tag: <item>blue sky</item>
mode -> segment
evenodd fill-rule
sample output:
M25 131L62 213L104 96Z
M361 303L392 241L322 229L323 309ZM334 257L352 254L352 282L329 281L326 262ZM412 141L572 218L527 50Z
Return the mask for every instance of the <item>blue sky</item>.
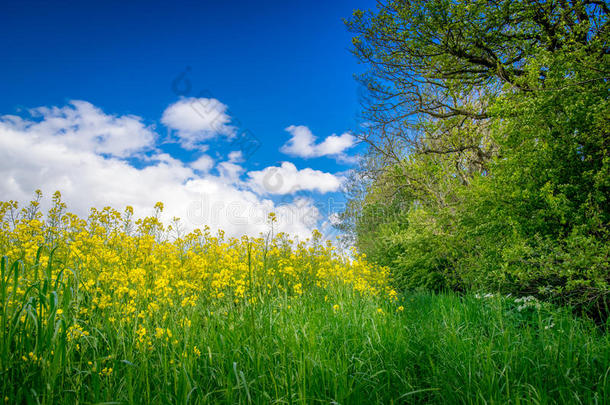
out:
M349 52L351 38L342 21L356 8L374 8L374 1L355 0L326 2L283 1L255 2L27 2L5 3L0 19L0 47L4 57L0 69L0 140L4 137L2 193L5 199L23 200L40 186L46 194L59 187L77 213L92 205L133 205L144 210L151 200L166 200L167 213L184 218L192 215L194 193L224 204L252 204L272 210L300 199L312 206L327 206L328 199L342 200L336 186L362 149L350 135L358 131L358 88L353 76L363 69ZM247 224L250 213L226 221L226 213L210 222L233 233L256 233L262 226ZM286 231L302 234L327 222L328 213L321 209L316 219L284 226ZM254 153L237 154L243 132L261 144ZM124 172L123 186L98 177L111 177ZM212 218L208 215L190 222L197 226ZM276 188L278 177L284 186ZM269 179L275 180L269 191Z

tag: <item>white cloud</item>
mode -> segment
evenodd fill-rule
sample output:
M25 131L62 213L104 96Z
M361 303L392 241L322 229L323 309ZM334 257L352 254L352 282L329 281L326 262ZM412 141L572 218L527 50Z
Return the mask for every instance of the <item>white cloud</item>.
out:
M6 116L2 117L3 122L10 125L13 129L26 134L33 142L49 140L73 150L87 151L119 157L125 157L137 152L153 148L155 141L155 135L151 128L145 126L142 122L141 118L130 115L122 117L104 114L102 110L85 101L71 101L68 106L60 108L56 107L51 108L43 107L28 110L33 119L28 120L15 116Z
M344 151L352 147L355 142L355 137L349 133L345 133L339 136L333 134L324 139L322 142L316 144L317 137L313 135L309 128L305 126L293 126L286 127L286 131L291 134L291 138L280 149L283 153L304 158L309 158L325 156L333 156L345 160Z
M207 173L208 172L213 168L214 164L214 160L208 155L205 154L201 156L198 159L193 162L190 163L190 167L203 173Z
M233 163L239 163L244 161L243 155L242 151L238 150L239 151L233 151L228 154L229 161Z
M244 173L244 168L239 165L234 163L230 161L226 161L218 164L217 169L221 178L226 182L236 184L240 182L240 176Z
M226 162L219 164L219 175L212 175L204 170L210 168L210 162L203 156L189 165L154 149L155 134L143 124L140 117L107 115L89 103L74 101L69 106L61 108L40 108L32 111L33 117L0 116L0 194L4 200L13 199L23 203L30 200L34 190L40 188L47 197L46 205L53 191L60 190L71 211L83 216L87 215L90 207L110 206L121 210L127 205L133 206L137 216L149 215L156 201L162 201L165 205L164 218L181 217L187 229L208 225L213 229L224 229L229 235L238 236L243 234L256 235L267 230L266 213L273 211L280 213L277 230L305 237L316 225L321 216L311 200L300 200L280 207L244 187L238 180L243 168L236 163ZM134 167L126 157L138 159L139 164Z
M257 190L262 193L273 194L292 194L303 190L316 191L322 193L337 191L341 187L342 179L332 174L309 168L298 170L294 164L289 162L283 162L280 167L272 166L259 171L254 171L248 172L249 182L253 189Z
M192 149L197 147L204 141L219 135L232 136L235 131L234 127L229 125L231 118L227 113L228 107L216 99L210 98L198 98L191 97L181 99L167 107L162 115L161 122L169 128L175 130L179 141L183 147Z

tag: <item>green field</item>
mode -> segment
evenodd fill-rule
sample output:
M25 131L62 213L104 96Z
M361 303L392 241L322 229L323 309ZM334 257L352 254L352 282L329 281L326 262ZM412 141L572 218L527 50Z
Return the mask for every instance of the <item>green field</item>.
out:
M144 350L138 343L137 332L117 329L109 320L91 315L88 321L88 333L75 339L66 337L62 322L57 321L44 328L29 311L30 322L18 323L3 313L2 364L2 393L7 403L177 403L336 403L340 404L405 403L558 403L604 404L610 399L610 336L589 321L575 318L567 311L538 303L499 297L483 297L420 293L406 294L394 302L360 294L347 287L330 287L326 290L316 289L297 296L274 294L253 305L222 304L211 307L201 304L191 309L190 326L178 325L176 319L165 319L161 324L172 331L172 339L158 339ZM56 293L50 287L45 293L51 301ZM32 297L45 292L42 285ZM60 298L69 292L57 291ZM63 318L55 312L54 319Z

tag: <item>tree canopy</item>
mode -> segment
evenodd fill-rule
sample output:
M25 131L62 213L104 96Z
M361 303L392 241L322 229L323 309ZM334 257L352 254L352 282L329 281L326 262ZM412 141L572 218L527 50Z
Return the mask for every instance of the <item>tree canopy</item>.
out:
M364 130L360 138L370 146L355 176L348 208L343 214L341 226L369 256L392 269L396 284L404 288L463 289L497 290L519 294L529 294L569 303L587 312L608 316L610 281L610 79L609 6L607 1L405 0L379 2L376 11L355 11L347 25L353 34L353 53L368 69L361 77Z

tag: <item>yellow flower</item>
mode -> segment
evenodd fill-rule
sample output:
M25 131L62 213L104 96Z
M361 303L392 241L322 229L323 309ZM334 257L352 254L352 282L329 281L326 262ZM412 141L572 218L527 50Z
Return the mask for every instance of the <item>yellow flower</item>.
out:
M112 368L106 368L106 367L102 369L99 374L101 376L110 376L108 375L112 374L113 370Z
M294 292L298 295L302 295L303 294L302 285L301 283L298 283L293 286L293 288Z
M404 310L404 305L403 307L402 305L398 307L397 310L399 312L405 311Z
M371 264L355 250L344 254L333 247L331 241L320 241L322 234L316 230L306 242L295 241L285 234L270 232L268 237L253 237L232 238L220 231L213 235L209 227L169 239L163 235L174 233L160 220L163 204L156 204L153 216L134 220L131 206L121 212L109 207L93 210L86 220L66 212L57 193L53 198L56 208L46 216L39 211L39 202L31 205L38 208L37 214L12 220L5 213L9 210L19 210L16 202L0 203L0 239L4 244L3 254L12 260L19 258L27 265L33 265L38 252L41 267L49 261L49 252L38 247L49 244L49 234L53 244L63 247L54 253L66 267L78 267L81 286L77 294L87 294L87 305L79 305L81 296L56 311L57 316L74 313L78 321L68 326L67 337L72 349L80 350L92 330L103 328L102 319L108 320L105 333L118 333L117 326L132 331L137 350L145 351L156 350L155 338L178 346L177 336L186 336L187 328L205 326L211 317L228 316L231 307L231 317L239 317L243 306L255 306L269 299L287 298L277 310L290 309L292 304L298 305L299 296L313 294L324 297L334 311L342 310L336 295L338 288L392 302L397 300L398 293L391 288L389 269ZM41 273L21 278L18 284L9 291L8 308L27 300L26 293L40 281ZM34 327L27 316L23 315L19 318L24 329ZM25 353L23 361L39 361L38 357ZM272 225L282 219L273 213L268 217ZM199 351L197 347L187 350L191 356ZM59 269L53 269L52 279L57 279ZM178 231L177 224L172 224L172 230ZM107 367L104 375L112 373Z

